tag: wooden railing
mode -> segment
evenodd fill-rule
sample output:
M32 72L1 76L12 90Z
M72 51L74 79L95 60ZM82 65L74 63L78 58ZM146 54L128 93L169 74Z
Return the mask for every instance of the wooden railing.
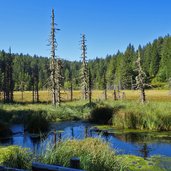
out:
M36 162L32 163L32 171L82 171L84 170L80 170L80 162L79 158L71 158L70 163L70 167L72 168L62 167L64 166L51 165L47 164L37 163ZM0 166L0 171L25 171L27 170L19 169L11 168Z

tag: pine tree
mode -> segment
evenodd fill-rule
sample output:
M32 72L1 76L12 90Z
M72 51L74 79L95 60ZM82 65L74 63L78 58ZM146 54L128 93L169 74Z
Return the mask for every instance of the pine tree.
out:
M4 64L3 69L4 69L3 73L4 71L3 85L4 97L4 101L5 103L9 103L13 102L13 92L14 88L13 73L13 59L11 53L11 48L9 48L9 53L6 54L4 60Z
M85 34L82 34L81 46L82 54L82 60L81 75L81 85L83 94L83 98L85 101L88 97L88 70L86 58L88 57L86 57L87 51L86 53L87 47L85 43L86 41Z
M9 66L8 70L9 74L9 101L12 102L13 102L13 95L14 87L13 72L13 57L11 53L11 48L9 48Z
M131 80L133 73L133 62L135 61L134 57L135 59L135 55L134 46L130 44L129 45L126 50L124 54L123 62L122 64L121 79L122 88L127 89L131 89Z

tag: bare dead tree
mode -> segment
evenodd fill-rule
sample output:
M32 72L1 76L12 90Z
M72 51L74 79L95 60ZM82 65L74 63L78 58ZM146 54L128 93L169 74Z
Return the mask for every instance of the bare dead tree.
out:
M54 17L55 19L54 13L54 9L52 9L52 13L51 20L52 18L51 25L51 33L50 38L51 38L50 42L51 46L51 61L50 65L51 77L50 75L51 79L51 84L52 88L51 86L52 94L52 104L55 105L56 105L56 81L55 74L56 76L55 71L56 67L55 60L55 52L57 45L56 46L55 31L55 26Z
M82 34L81 47L82 53L81 57L82 55L82 60L81 75L81 86L83 94L83 98L85 101L88 97L88 70L86 58L87 51L86 53L87 47L85 43L86 41L85 34Z
M168 80L169 87L170 91L169 90L169 95L171 95L171 76Z
M56 58L55 52L57 47L57 44L55 36L56 30L60 30L55 28L55 23L54 19L55 19L54 13L54 9L52 9L51 24L51 33L50 37L51 53L51 57L50 68L51 76L50 74L51 82L52 99L52 104L55 105L57 104L60 105L61 99L61 77L62 79L61 72L62 64L61 60Z
M70 80L70 101L73 101L73 80L72 71L71 69Z
M89 67L89 83L88 81L89 87L88 91L89 93L89 104L93 103L92 102L92 82L91 71Z
M39 102L39 85L38 87L39 80L38 65L36 64L34 64L32 68L32 102L34 103L35 102Z
M107 100L107 85L106 74L104 72L103 79L103 83L104 95L104 99Z
M56 70L56 75L55 73L56 80L56 84L57 88L56 86L57 96L55 97L57 97L56 101L59 106L61 102L61 94L62 80L63 79L62 70L63 66L62 65L62 60L58 59L57 61Z
M117 101L115 100L117 100L116 87L114 84L113 89L113 100Z
M145 83L146 75L141 66L141 58L140 51L138 51L138 57L136 61L136 66L137 64L136 68L137 66L136 70L138 73L138 75L136 77L136 86L139 91L140 89L140 99L142 103L145 103L146 99L145 91L145 87L148 85Z
M11 46L9 49L9 98L10 102L13 102L13 95L14 87L13 72L13 57L11 53Z

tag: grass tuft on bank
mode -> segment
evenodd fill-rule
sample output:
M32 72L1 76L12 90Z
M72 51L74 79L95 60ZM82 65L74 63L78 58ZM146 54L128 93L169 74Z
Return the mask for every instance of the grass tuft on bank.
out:
M7 147L0 147L0 165L13 168L24 169L30 169L31 167L32 162L33 158L33 154L27 149L16 146L11 146Z
M70 162L71 157L78 157L80 158L81 166L82 169L90 171L109 171L114 170L116 171L123 170L127 167L126 166L121 158L117 158L114 150L110 148L108 144L103 142L99 139L87 138L88 139L80 140L68 140L57 144L56 147L49 147L44 153L42 158L42 162L50 164L59 164L68 167Z

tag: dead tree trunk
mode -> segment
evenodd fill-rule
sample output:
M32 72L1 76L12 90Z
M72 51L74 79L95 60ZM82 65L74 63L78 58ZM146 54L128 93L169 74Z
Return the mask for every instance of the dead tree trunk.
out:
M92 83L91 70L89 68L89 104L93 103L92 102Z
M107 84L105 72L103 78L103 83L104 95L104 99L107 100Z
M116 89L115 85L114 84L113 95L113 100L117 101L115 100L117 100Z
M51 18L52 16L51 29L51 42L50 40L51 46L51 61L50 68L51 74L50 78L51 76L51 80L52 88L51 86L52 92L52 104L55 105L56 105L56 86L55 71L56 67L55 66L55 52L56 46L55 42L56 44L55 35L55 30L54 15L54 9L52 9L52 14Z
M32 82L32 103L36 102L35 101L35 92L34 81L34 77L31 79L33 79Z
M83 98L85 101L88 97L88 71L86 57L87 51L86 53L87 47L85 43L86 41L85 37L85 33L84 35L83 33L81 42L82 56L82 60L81 75L81 85L83 94Z
M142 103L145 103L146 99L145 92L145 86L147 86L147 84L145 82L146 75L142 69L141 64L141 58L140 51L138 51L138 57L136 61L137 69L135 70L139 73L138 74L136 77L136 86L139 91L140 89L140 99Z
M168 80L169 86L170 91L169 89L169 95L171 95L171 76Z
M14 87L13 72L13 57L11 53L11 48L9 48L9 71L8 69L9 73L9 101L12 102L13 102L13 95Z
M60 105L61 99L61 80L62 78L61 73L62 65L61 60L57 59L56 60L55 51L57 47L57 45L55 37L55 30L59 30L60 29L55 29L55 25L54 18L55 18L54 14L54 10L52 8L52 13L51 32L50 42L51 46L51 61L50 65L51 77L50 75L51 80L51 84L52 98L52 104L55 105L57 104Z
M56 84L57 88L56 86L57 96L56 95L57 99L57 101L58 107L61 103L61 94L62 80L63 79L62 72L62 62L59 58L57 61L56 72Z
M73 101L73 84L72 77L71 75L70 86L70 101Z

